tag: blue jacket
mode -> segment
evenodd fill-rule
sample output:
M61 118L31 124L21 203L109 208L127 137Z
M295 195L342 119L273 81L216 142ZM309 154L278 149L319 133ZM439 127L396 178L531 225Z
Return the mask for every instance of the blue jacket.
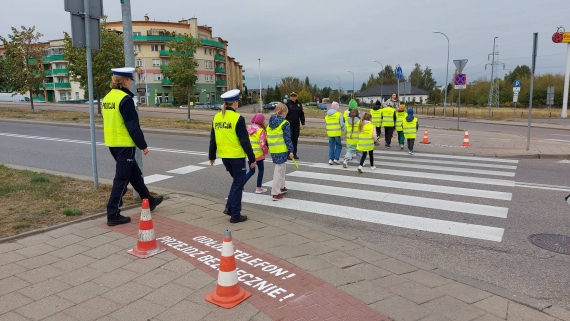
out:
M291 138L291 134L290 125L291 124L287 123L282 126L285 143L288 149L288 152L281 153L275 154L271 154L272 159L275 164L282 164L286 162L288 158L288 153L293 153L294 149L293 144ZM285 118L282 116L276 115L272 115L269 120L269 124L268 127L274 129L278 127Z

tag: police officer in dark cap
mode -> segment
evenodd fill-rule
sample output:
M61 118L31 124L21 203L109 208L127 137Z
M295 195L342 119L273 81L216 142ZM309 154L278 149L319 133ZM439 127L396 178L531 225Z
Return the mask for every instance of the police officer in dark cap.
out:
M144 155L148 155L148 147L141 129L138 116L133 99L134 95L130 90L135 69L130 67L112 69L113 73L111 85L112 90L104 97L102 104L102 114L104 122L104 136L105 144L109 149L116 162L116 170L111 193L107 208L107 225L112 226L131 222L130 217L121 216L119 208L122 204L122 196L126 193L129 182L138 193L142 199L149 199L151 212L164 200L162 196L155 198L151 195L144 182L141 171L134 157L136 148L141 149Z
M297 155L297 150L298 140L300 133L300 128L305 129L305 118L302 104L297 101L297 95L294 91L289 95L291 99L287 102L288 112L286 119L289 122L291 130L291 139L293 144L294 150L294 159L300 159Z

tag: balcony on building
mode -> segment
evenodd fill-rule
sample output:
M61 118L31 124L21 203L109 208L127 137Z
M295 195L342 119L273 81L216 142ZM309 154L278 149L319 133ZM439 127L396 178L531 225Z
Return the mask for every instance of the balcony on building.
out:
M71 89L71 84L68 82L62 82L60 83L46 83L41 85L42 89L54 90L62 90Z
M170 50L160 50L159 52L159 56L162 57L169 57L171 53L170 54Z
M216 61L220 61L225 62L226 60L224 56L216 54L214 58Z
M224 80L216 80L216 86L219 87L223 87L227 86L227 82Z
M49 63L59 61L65 61L64 58L65 58L64 54L54 54L56 55L52 55L44 57L43 56L42 62L45 63Z
M170 79L162 79L162 86L173 86L173 85Z
M51 69L49 70L45 70L44 73L47 76L67 76L69 72L68 69Z
M218 74L226 74L226 69L224 68L216 67L215 69L215 73Z

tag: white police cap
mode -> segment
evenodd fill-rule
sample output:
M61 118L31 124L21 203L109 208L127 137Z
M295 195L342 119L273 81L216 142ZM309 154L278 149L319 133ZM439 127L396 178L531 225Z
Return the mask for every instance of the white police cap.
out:
M114 68L110 69L112 70L114 75L126 77L133 77L133 73L135 72L135 68L131 67L123 67L121 68Z
M220 97L226 102L231 102L239 100L239 96L241 91L238 89L235 89L228 91L221 95Z

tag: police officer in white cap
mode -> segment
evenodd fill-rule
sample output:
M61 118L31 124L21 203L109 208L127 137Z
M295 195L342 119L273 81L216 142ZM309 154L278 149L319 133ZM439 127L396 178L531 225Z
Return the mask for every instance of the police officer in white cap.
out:
M233 181L227 200L226 207L223 213L231 216L230 223L237 223L247 221L247 216L241 215L241 205L243 190L246 180L246 155L252 169L256 166L255 157L246 127L245 119L236 112L239 106L239 100L240 90L235 89L222 94L221 97L224 101L221 112L217 113L213 120L210 140L209 153L210 164L214 166L216 157L216 153L221 159L226 169L232 177Z
M129 89L132 84L135 68L127 67L112 69L113 73L111 85L112 90L104 97L102 104L102 114L104 122L104 141L116 162L116 170L111 193L107 206L107 225L112 226L131 222L130 217L125 217L120 214L120 206L122 206L122 197L127 191L127 186L130 182L132 186L139 194L141 199L145 198L149 200L151 212L164 200L162 196L155 198L151 196L144 182L141 171L134 158L136 146L142 150L144 155L148 155L148 147L141 129L138 116L133 99L134 95Z

